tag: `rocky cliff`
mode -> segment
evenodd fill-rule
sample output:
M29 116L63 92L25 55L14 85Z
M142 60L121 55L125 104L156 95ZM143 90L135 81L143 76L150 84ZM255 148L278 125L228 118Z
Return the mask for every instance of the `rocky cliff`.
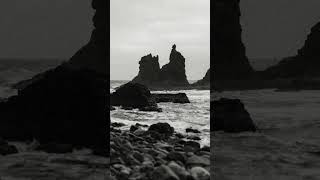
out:
M146 85L151 85L159 81L160 71L159 58L158 56L154 57L150 54L149 55L142 57L140 61L139 62L139 72L137 76L131 81L135 82L139 82Z
M214 76L215 80L230 80L247 79L252 75L253 71L252 67L250 65L245 53L245 48L242 42L241 35L242 31L240 23L240 15L239 0L217 0L212 2L213 4L213 29L212 33L213 43L213 53L212 55L213 59L212 64Z
M28 140L37 139L41 144L52 143L57 143L70 144L76 147L87 147L95 149L100 154L108 156L109 128L107 95L109 90L106 88L107 76L107 35L106 31L107 25L106 13L107 5L107 0L93 0L92 6L97 10L93 19L95 28L92 33L90 42L80 50L67 62L55 68L34 77L19 88L18 95L11 97L0 103L0 137L15 140Z
M150 54L141 58L139 70L139 74L131 81L142 84L146 85L150 87L181 87L190 85L186 77L185 64L185 59L181 53L176 50L176 45L172 45L172 49L170 54L169 63L165 65L160 69L159 67L158 56L154 57Z
M320 56L320 23L318 23L311 28L311 31L306 40L302 48L298 50L297 56L289 57L285 58L276 65L266 69L263 73L265 77L274 79L275 78L288 78L319 77L320 75L320 60L319 62Z
M90 69L102 74L107 74L107 54L106 47L108 47L107 36L107 11L106 13L107 1L105 0L92 0L92 7L96 10L95 14L93 18L94 29L91 35L91 38L88 44L82 48L72 57L68 63L71 67L79 69Z

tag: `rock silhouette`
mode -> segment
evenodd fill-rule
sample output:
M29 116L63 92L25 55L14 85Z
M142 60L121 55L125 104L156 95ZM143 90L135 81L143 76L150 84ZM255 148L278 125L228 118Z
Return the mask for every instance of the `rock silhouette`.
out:
M220 100L212 101L210 106L214 108L213 109L211 116L211 122L210 126L211 131L220 131L231 132L235 133L245 131L256 131L256 127L251 118L249 113L248 112L245 108L243 103L238 99L231 99L221 98Z
M158 56L154 57L153 58L152 54L149 54L149 55L142 57L139 63L139 74L131 81L133 82L137 82L148 86L156 83L159 81L160 71L159 58Z
M247 79L251 77L254 71L249 63L248 59L245 54L245 48L243 44L241 39L241 35L242 31L240 23L240 15L239 0L217 0L213 2L212 1L214 9L212 10L214 19L212 35L213 39L213 75L216 80L230 80Z
M70 144L76 147L87 147L92 148L104 156L108 156L108 152L109 132L108 134L109 123L107 111L108 106L106 101L108 93L106 86L107 80L106 57L107 59L106 41L106 33L107 22L105 14L106 4L106 0L93 0L92 5L96 12L93 20L95 28L93 32L89 43L80 50L67 62L62 64L56 68L45 72L36 76L30 80L24 82L19 88L17 96L12 96L5 101L0 103L0 114L1 118L0 127L0 136L8 139L17 140L31 140L35 138L42 144L52 143Z
M154 57L150 54L141 58L139 70L139 74L131 81L133 82L143 84L149 87L173 87L190 86L186 76L185 67L185 59L181 53L176 50L176 45L172 45L172 49L170 54L169 63L165 65L160 69L158 56Z
M310 29L311 31L306 40L302 48L298 50L297 56L289 57L285 58L276 65L273 66L266 69L263 73L265 77L270 79L279 78L293 78L320 77L320 70L319 72L320 64L319 60L320 56L320 23L318 23Z
M208 70L203 78L203 79L200 80L193 84L191 85L196 86L209 86L210 84L210 69L208 69Z

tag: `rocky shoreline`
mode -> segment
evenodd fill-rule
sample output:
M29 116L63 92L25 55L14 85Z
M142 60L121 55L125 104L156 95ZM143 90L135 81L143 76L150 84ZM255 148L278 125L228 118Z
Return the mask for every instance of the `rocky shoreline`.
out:
M168 179L179 180L210 180L210 147L205 146L201 148L199 143L195 141L184 140L186 136L175 132L173 127L166 123L158 123L150 126L137 124L129 129L131 130L123 130L117 129L123 125L117 123L111 123L110 140L110 166L111 178L119 180L125 179L146 180L164 180Z

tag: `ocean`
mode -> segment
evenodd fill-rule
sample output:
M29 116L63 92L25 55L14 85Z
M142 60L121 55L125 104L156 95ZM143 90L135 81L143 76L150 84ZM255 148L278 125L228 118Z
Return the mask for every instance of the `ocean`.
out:
M8 97L16 94L16 90L12 89L11 86L19 81L31 78L35 75L41 72L43 72L58 65L62 62L62 60L48 59L0 59L0 98L6 98Z
M154 124L160 122L166 122L170 124L178 133L186 134L185 129L191 127L198 130L202 132L199 136L201 139L200 144L208 146L210 145L210 90L185 90L183 91L151 91L157 93L177 93L182 92L186 93L191 103L187 104L163 103L158 103L158 107L162 108L163 112L143 112L136 110L125 110L118 108L115 110L110 112L111 116L111 122L121 122L127 125L122 129L129 129L131 125L133 125L137 123L149 125ZM110 92L114 91L116 87L117 87L129 81L111 81L110 88Z
M237 134L229 134L221 132L216 132L211 134L211 140L213 155L211 165L213 165L213 171L216 179L241 180L312 180L320 179L320 113L319 109L320 103L320 91L277 92L272 89L266 89L262 90L234 91L227 91L220 93L213 93L212 98L217 99L221 97L233 98L237 98L241 99L256 125L258 126L259 131L255 133L246 132Z

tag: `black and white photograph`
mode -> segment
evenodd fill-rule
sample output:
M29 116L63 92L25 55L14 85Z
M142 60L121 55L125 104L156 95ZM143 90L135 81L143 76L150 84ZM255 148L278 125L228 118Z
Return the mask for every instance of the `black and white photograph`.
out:
M128 0L110 0L110 116L111 120L110 131L110 171L113 179L160 180L174 179L179 180L193 179L198 180L210 180L210 174L210 42L210 0L140 0L136 1Z
M213 41L211 45L212 49L212 65L213 69L211 101L211 147L212 157L211 166L213 179L222 180L295 180L320 179L320 115L319 111L320 93L320 65L319 61L320 55L320 1L314 0L303 1L299 0L215 0L211 11L213 27L211 34Z
M109 68L107 68L107 57L109 53L107 34L107 1L101 0L78 1L74 0L37 0L25 1L12 0L0 2L0 180L98 180L109 179L109 115L107 99L108 95Z

